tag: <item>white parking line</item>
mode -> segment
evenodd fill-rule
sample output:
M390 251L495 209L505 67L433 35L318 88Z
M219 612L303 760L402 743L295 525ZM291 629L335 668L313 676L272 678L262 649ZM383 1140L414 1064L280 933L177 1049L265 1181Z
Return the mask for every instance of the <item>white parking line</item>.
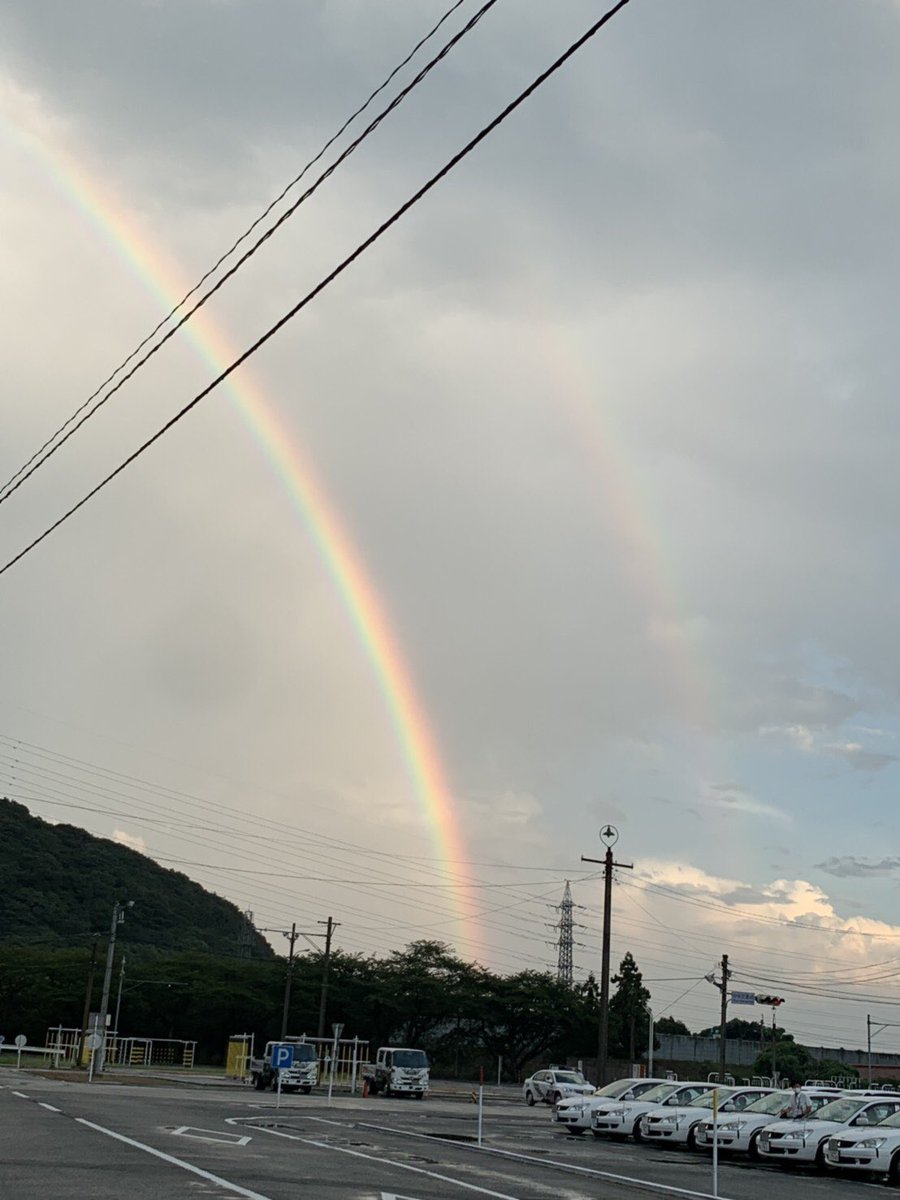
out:
M337 1146L314 1139L302 1137L262 1126L251 1126L260 1132L296 1141L317 1148L385 1165L396 1170L401 1170L440 1181L447 1184L499 1200L522 1200L505 1193L501 1193L453 1178L433 1171L344 1147ZM256 1120L261 1118L232 1118L227 1121L234 1124Z
M730 1200L720 1195L717 1199L713 1194L674 1186L577 1165L570 1162L561 1162L498 1148L461 1143L437 1136L361 1122L355 1122L355 1127L396 1134L457 1146L461 1149L482 1153L492 1154L538 1165L560 1168L568 1171L617 1182L640 1185L645 1188L659 1191L669 1194L693 1198L697 1200Z
M12 1094L21 1098L26 1099L31 1098L27 1094L19 1092L20 1091L13 1090Z
M40 1106L47 1110L58 1114L61 1110L50 1104L45 1102L38 1102Z
M143 1151L168 1163L202 1178L249 1200L271 1200L271 1198L241 1186L141 1142L82 1118L75 1118L76 1122L121 1142Z

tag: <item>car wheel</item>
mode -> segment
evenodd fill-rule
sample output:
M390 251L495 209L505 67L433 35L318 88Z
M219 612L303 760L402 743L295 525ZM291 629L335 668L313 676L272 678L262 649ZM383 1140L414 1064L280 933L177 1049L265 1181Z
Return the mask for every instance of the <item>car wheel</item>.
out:
M261 1075L255 1075L253 1078L253 1085L256 1091L260 1091L265 1090L266 1084L265 1078Z
M549 1097L549 1102L554 1105L560 1102L561 1098L561 1094L557 1091L553 1091Z
M900 1150L892 1156L889 1164L887 1176L887 1181L889 1185L896 1186L900 1183Z
M527 1090L525 1094L525 1101L529 1106L533 1106L535 1103L535 1098L533 1094L530 1090Z
M641 1129L641 1118L638 1118L635 1122L632 1129L632 1136L635 1142L640 1142L644 1141Z
M822 1141L817 1148L814 1161L814 1168L817 1172L822 1173L826 1172L825 1153L825 1141Z
M697 1126L694 1125L689 1128L687 1135L686 1142L687 1149L693 1151L697 1148L696 1136L697 1132Z
M757 1133L751 1136L748 1147L748 1155L750 1159L759 1162L762 1158L758 1144L759 1138L759 1134Z
M594 1137L598 1139L604 1137L604 1133L601 1131L592 1129L591 1131Z
M311 1092L311 1085L306 1085L301 1088L303 1094L309 1095Z

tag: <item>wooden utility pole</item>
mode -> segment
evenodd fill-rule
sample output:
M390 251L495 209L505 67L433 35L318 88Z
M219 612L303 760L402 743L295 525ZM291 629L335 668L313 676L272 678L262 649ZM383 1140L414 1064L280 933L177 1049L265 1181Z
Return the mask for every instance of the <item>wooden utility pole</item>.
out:
M613 868L633 869L633 864L615 863L612 848L618 839L618 831L612 825L607 825L600 833L600 838L607 848L603 861L582 856L581 861L602 864L604 869L604 916L603 921L600 996L600 1016L598 1034L598 1042L597 1087L602 1087L607 1081L609 998L611 915Z
M319 925L326 925L325 942L325 947L323 959L323 968L321 988L318 1030L318 1038L323 1038L325 1033L328 979L331 953L332 933L341 924L333 921L330 915L326 921L318 921Z
M283 1043L287 1032L292 984L295 944L300 935L297 931L295 922L293 922L290 932L282 931L283 935L289 940L290 946L287 969L280 1037Z
M722 978L719 985L721 992L720 1025L720 1059L719 1082L724 1084L726 1071L726 1034L728 991L728 982L730 975L728 968L728 954L723 954L721 965Z

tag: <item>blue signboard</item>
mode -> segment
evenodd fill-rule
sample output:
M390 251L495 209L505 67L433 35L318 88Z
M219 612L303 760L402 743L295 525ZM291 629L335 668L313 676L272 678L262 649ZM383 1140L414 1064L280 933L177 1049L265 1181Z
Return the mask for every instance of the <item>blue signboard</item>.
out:
M282 1043L273 1045L272 1054L272 1068L278 1070L289 1068L293 1066L294 1052L294 1047L292 1044Z
M730 994L732 1004L736 1004L755 1005L757 999L755 993L736 991L732 991Z

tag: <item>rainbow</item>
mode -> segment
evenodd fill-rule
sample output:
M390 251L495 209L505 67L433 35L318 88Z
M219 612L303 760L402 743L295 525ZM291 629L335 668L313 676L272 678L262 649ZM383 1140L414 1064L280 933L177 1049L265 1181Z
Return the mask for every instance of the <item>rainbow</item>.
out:
M425 820L436 855L448 861L448 885L457 949L471 958L483 954L482 930L477 925L478 911L472 896L465 841L436 741L395 635L361 558L296 435L288 429L272 403L244 368L226 381L230 397L252 437L275 471L315 546L368 661L387 710L415 796ZM60 193L116 252L168 312L188 289L176 265L169 261L162 247L154 243L134 215L46 132L17 127L20 143L37 160ZM183 330L203 360L217 375L239 355L206 309L198 311Z

